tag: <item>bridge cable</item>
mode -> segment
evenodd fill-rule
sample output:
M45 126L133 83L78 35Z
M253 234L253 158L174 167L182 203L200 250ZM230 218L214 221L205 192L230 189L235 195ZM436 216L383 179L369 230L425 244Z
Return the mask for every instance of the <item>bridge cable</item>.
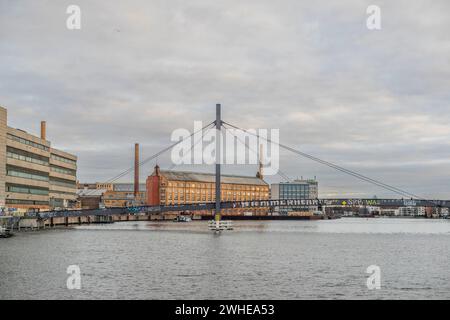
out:
M370 183L371 183L384 188L401 195L410 197L411 196L418 198L418 196L414 195L402 190L392 186L390 186L376 180L369 178L357 173L334 164L318 158L297 150L279 143L274 142L271 140L252 133L244 129L239 128L230 124L226 123L228 125L238 130L243 131L251 135L264 139L269 142L278 144L280 147L304 157L308 158L312 160L328 166L337 170L348 174Z
M213 121L213 125L212 127L210 123L210 126L206 131L202 132L202 136L192 145L189 151L189 154L192 155L193 150L197 144L201 142L206 134L215 126L215 123ZM169 171L174 169L174 168L179 165L176 164L172 164L168 169Z
M252 151L254 154L258 155L258 152L257 152L246 143L245 141L241 140L239 136L232 132L231 134L239 141L246 146L248 150ZM279 176L288 182L292 181L291 180L288 176L288 175L283 172L279 169L277 173ZM224 125L223 127L226 129L227 129Z
M168 147L167 147L147 158L143 160L139 163L139 168L141 167L150 161L158 157L166 152L170 150L177 145L181 143L187 139L190 138L196 134L208 128L209 131L209 127L215 124L215 120L207 125L200 129L194 132L190 135L174 143ZM112 183L132 172L134 170L134 166L133 166L116 176L110 179L103 183L104 184ZM88 191L85 195L90 196L89 192ZM95 193L95 190L92 190L92 194Z
M278 145L282 148L301 156L322 164L362 180L378 186L403 196L411 197L414 198L435 204L433 201L428 200L416 195L379 181L368 177L351 170L342 167L327 161L321 159L300 151L293 148L280 143L275 142L268 138L262 137L247 130L238 127L228 123L224 121L224 125L225 124L235 129L245 132L249 134L265 140L270 143L274 143Z

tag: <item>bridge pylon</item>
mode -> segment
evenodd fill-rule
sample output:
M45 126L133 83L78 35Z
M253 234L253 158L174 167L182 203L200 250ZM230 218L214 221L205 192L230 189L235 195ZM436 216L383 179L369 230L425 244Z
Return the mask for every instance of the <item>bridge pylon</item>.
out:
M216 119L215 123L216 129L216 147L215 145L216 153L215 180L215 194L216 194L215 198L216 202L215 207L215 216L214 220L216 224L216 230L219 230L219 228L221 217L221 129L222 125L221 114L221 104L216 104Z

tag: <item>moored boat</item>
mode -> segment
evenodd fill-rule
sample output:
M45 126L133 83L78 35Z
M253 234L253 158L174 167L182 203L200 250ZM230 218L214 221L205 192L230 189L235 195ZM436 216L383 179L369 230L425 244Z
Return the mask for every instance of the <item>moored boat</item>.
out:
M174 222L189 222L193 220L190 217L186 216L185 216L179 215L181 216L177 216L174 220Z
M0 227L0 238L8 238L12 236L11 230L8 228L1 226Z

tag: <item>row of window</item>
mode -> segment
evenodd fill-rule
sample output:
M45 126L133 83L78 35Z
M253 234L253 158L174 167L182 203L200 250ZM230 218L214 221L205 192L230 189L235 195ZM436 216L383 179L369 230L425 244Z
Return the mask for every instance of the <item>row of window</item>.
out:
M70 196L76 195L76 192L68 192L58 191L52 190L50 191L52 194L56 194L60 196L67 195L72 195Z
M310 197L310 195L300 195L290 196L280 195L280 199L309 199Z
M76 165L76 161L53 154L51 156L52 159L66 163L74 165Z
M167 193L168 195L172 194L177 195L181 195L179 196L186 194L186 195L193 194L211 195L215 195L215 191L213 190L200 190L192 190L184 192L183 190L175 190L175 192L171 190L167 190L161 189L161 193L163 194ZM243 196L248 195L246 196L268 195L268 193L249 192L241 191L243 192L222 191L222 196L227 195L239 196Z
M76 171L74 170L63 168L58 166L54 166L52 165L50 169L51 171L63 174L74 176L76 176Z
M309 190L309 186L295 185L291 186L281 186L280 189L282 191L292 191L305 190Z
M40 201L26 200L10 199L6 199L6 204L14 205L47 205L50 203L46 201Z
M71 181L57 178L51 178L50 180L50 184L53 185L65 187L72 188L76 188L76 183L75 181Z
M169 182L168 185L169 187L196 188L211 189L215 188L215 184L211 183L201 183L177 182L179 183L173 182ZM262 187L248 186L234 185L222 184L221 188L225 189L240 190L260 191L268 190L268 187Z
M65 187L74 188L76 187L76 182L57 178L50 179L48 175L44 173L37 171L9 166L7 168L7 175L9 176L28 179L42 181L50 181L52 185L56 185Z
M45 166L49 164L49 159L45 157L44 157L21 150L10 147L7 147L7 157L14 159L28 162Z
M47 189L31 187L18 185L8 185L7 183L6 187L6 191L9 192L20 193L38 195L49 195L49 190Z
M311 192L280 192L280 195L306 195L310 193Z
M207 201L214 201L215 199L215 195L207 195L207 196L204 194L200 196L200 195L195 196L195 195L190 196L188 193L185 197L183 194L177 195L178 194L171 195L173 194L168 194L167 197L168 200L182 200L186 199L188 202L188 200ZM222 194L221 197L222 200L230 200L259 199L268 199L268 194L253 194L251 197L248 193L247 196L244 194L236 196L236 195L231 196L231 195ZM161 195L161 200L165 200L166 198L164 194Z
M49 147L45 146L46 145L39 144L29 140L19 137L15 136L11 134L7 134L7 138L8 138L14 141L31 146L45 151L49 151Z
M37 171L24 169L10 166L7 166L7 175L15 177L28 179L42 181L49 181L49 176L44 173L42 173Z

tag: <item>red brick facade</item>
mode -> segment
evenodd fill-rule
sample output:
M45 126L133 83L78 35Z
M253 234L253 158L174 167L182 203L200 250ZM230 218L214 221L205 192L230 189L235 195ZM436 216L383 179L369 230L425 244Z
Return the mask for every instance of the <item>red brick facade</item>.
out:
M160 182L161 177L158 175L153 175L148 177L146 182L147 190L147 204L150 205L160 205L160 194L159 190Z

